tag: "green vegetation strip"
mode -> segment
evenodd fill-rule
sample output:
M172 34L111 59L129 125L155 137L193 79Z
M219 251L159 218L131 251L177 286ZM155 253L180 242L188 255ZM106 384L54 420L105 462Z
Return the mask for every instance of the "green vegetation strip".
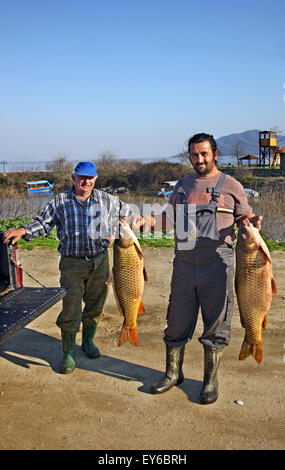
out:
M174 248L174 237L173 230L169 232L155 232L151 234L143 234L137 233L141 246L164 248ZM21 248L31 250L35 247L40 247L44 249L57 249L59 241L57 240L56 229L54 227L47 237L42 237L34 239L30 242L21 240L17 243ZM30 219L26 218L16 218L12 219L0 220L0 232L4 232L9 228L17 228L30 222ZM269 251L285 251L285 242L271 240L264 235L262 235L264 240L268 247Z
M42 237L34 239L30 242L26 242L26 241L22 239L17 243L20 247L28 250L32 250L35 247L41 246L39 247L46 249L57 249L59 242L56 233L56 228L53 228L47 237ZM18 228L21 226L25 225L31 221L31 219L18 217L19 218L12 219L0 220L0 232L5 232L9 228Z

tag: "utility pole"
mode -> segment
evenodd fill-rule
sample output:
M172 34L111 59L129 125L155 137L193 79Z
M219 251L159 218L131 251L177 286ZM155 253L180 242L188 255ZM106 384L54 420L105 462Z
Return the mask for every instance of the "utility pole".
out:
M3 166L3 170L4 176L6 174L5 169L5 164L6 166L8 162L6 161L1 161L0 164L4 165Z

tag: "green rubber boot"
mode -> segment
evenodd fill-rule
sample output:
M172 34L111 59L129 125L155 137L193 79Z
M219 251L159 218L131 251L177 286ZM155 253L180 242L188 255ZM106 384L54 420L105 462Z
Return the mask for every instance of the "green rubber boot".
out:
M63 348L64 357L62 365L60 372L63 374L67 374L72 372L75 368L75 344L76 334L74 333L67 332L61 331Z
M87 325L83 323L82 336L82 349L86 354L89 358L93 358L94 359L100 357L100 352L98 348L94 345L93 341L95 334L97 326L96 322L92 323L94 324L88 325Z

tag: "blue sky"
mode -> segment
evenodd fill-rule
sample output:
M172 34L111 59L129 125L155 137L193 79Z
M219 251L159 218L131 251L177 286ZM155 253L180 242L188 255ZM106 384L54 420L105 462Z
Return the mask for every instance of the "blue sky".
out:
M284 30L285 0L274 0L269 3L262 0L233 1L149 0L92 0L0 0L0 158L9 161L48 160L58 153L67 153L73 159L96 158L103 151L112 151L120 158L163 158L179 153L187 138L199 131L212 132L216 137L252 129L263 129L278 125L285 132L285 35Z

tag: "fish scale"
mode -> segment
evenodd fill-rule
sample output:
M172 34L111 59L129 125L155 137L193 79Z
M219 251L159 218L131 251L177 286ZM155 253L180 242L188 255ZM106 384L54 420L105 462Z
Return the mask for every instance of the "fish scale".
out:
M244 256L244 259L238 276L243 278L242 286L240 290L239 305L242 310L247 310L251 312L250 316L245 320L250 327L246 331L246 337L250 343L257 343L261 341L261 327L264 316L264 311L258 307L263 307L264 301L263 297L260 294L260 276L254 275L259 270L266 265L264 262L264 255L258 250L253 253L255 254L250 253L249 255L243 254L238 250L238 254ZM262 301L257 303L258 298Z
M245 219L239 229L236 251L236 265L235 286L241 321L242 325L245 329L245 337L241 349L239 359L243 359L252 354L256 361L260 363L262 360L262 354L261 331L266 328L267 322L267 314L270 308L272 297L272 293L276 293L277 291L272 272L272 263L268 249L257 229L253 227L247 219Z
M142 298L146 276L142 251L139 243L134 233L127 223L122 223L120 229L120 235L114 244L114 252L112 276L114 293L118 308L124 318L124 321L118 344L119 346L128 339L133 345L138 346L137 325L137 313L144 313L144 308L142 302Z
M144 282L143 275L143 260L139 258L135 247L133 244L130 248L124 248L116 247L114 255L114 264L116 267L114 271L114 282L116 291L116 295L118 299L121 311L125 317L125 326L133 329L136 325L136 321L139 304L141 303L141 297L143 293L143 286Z

